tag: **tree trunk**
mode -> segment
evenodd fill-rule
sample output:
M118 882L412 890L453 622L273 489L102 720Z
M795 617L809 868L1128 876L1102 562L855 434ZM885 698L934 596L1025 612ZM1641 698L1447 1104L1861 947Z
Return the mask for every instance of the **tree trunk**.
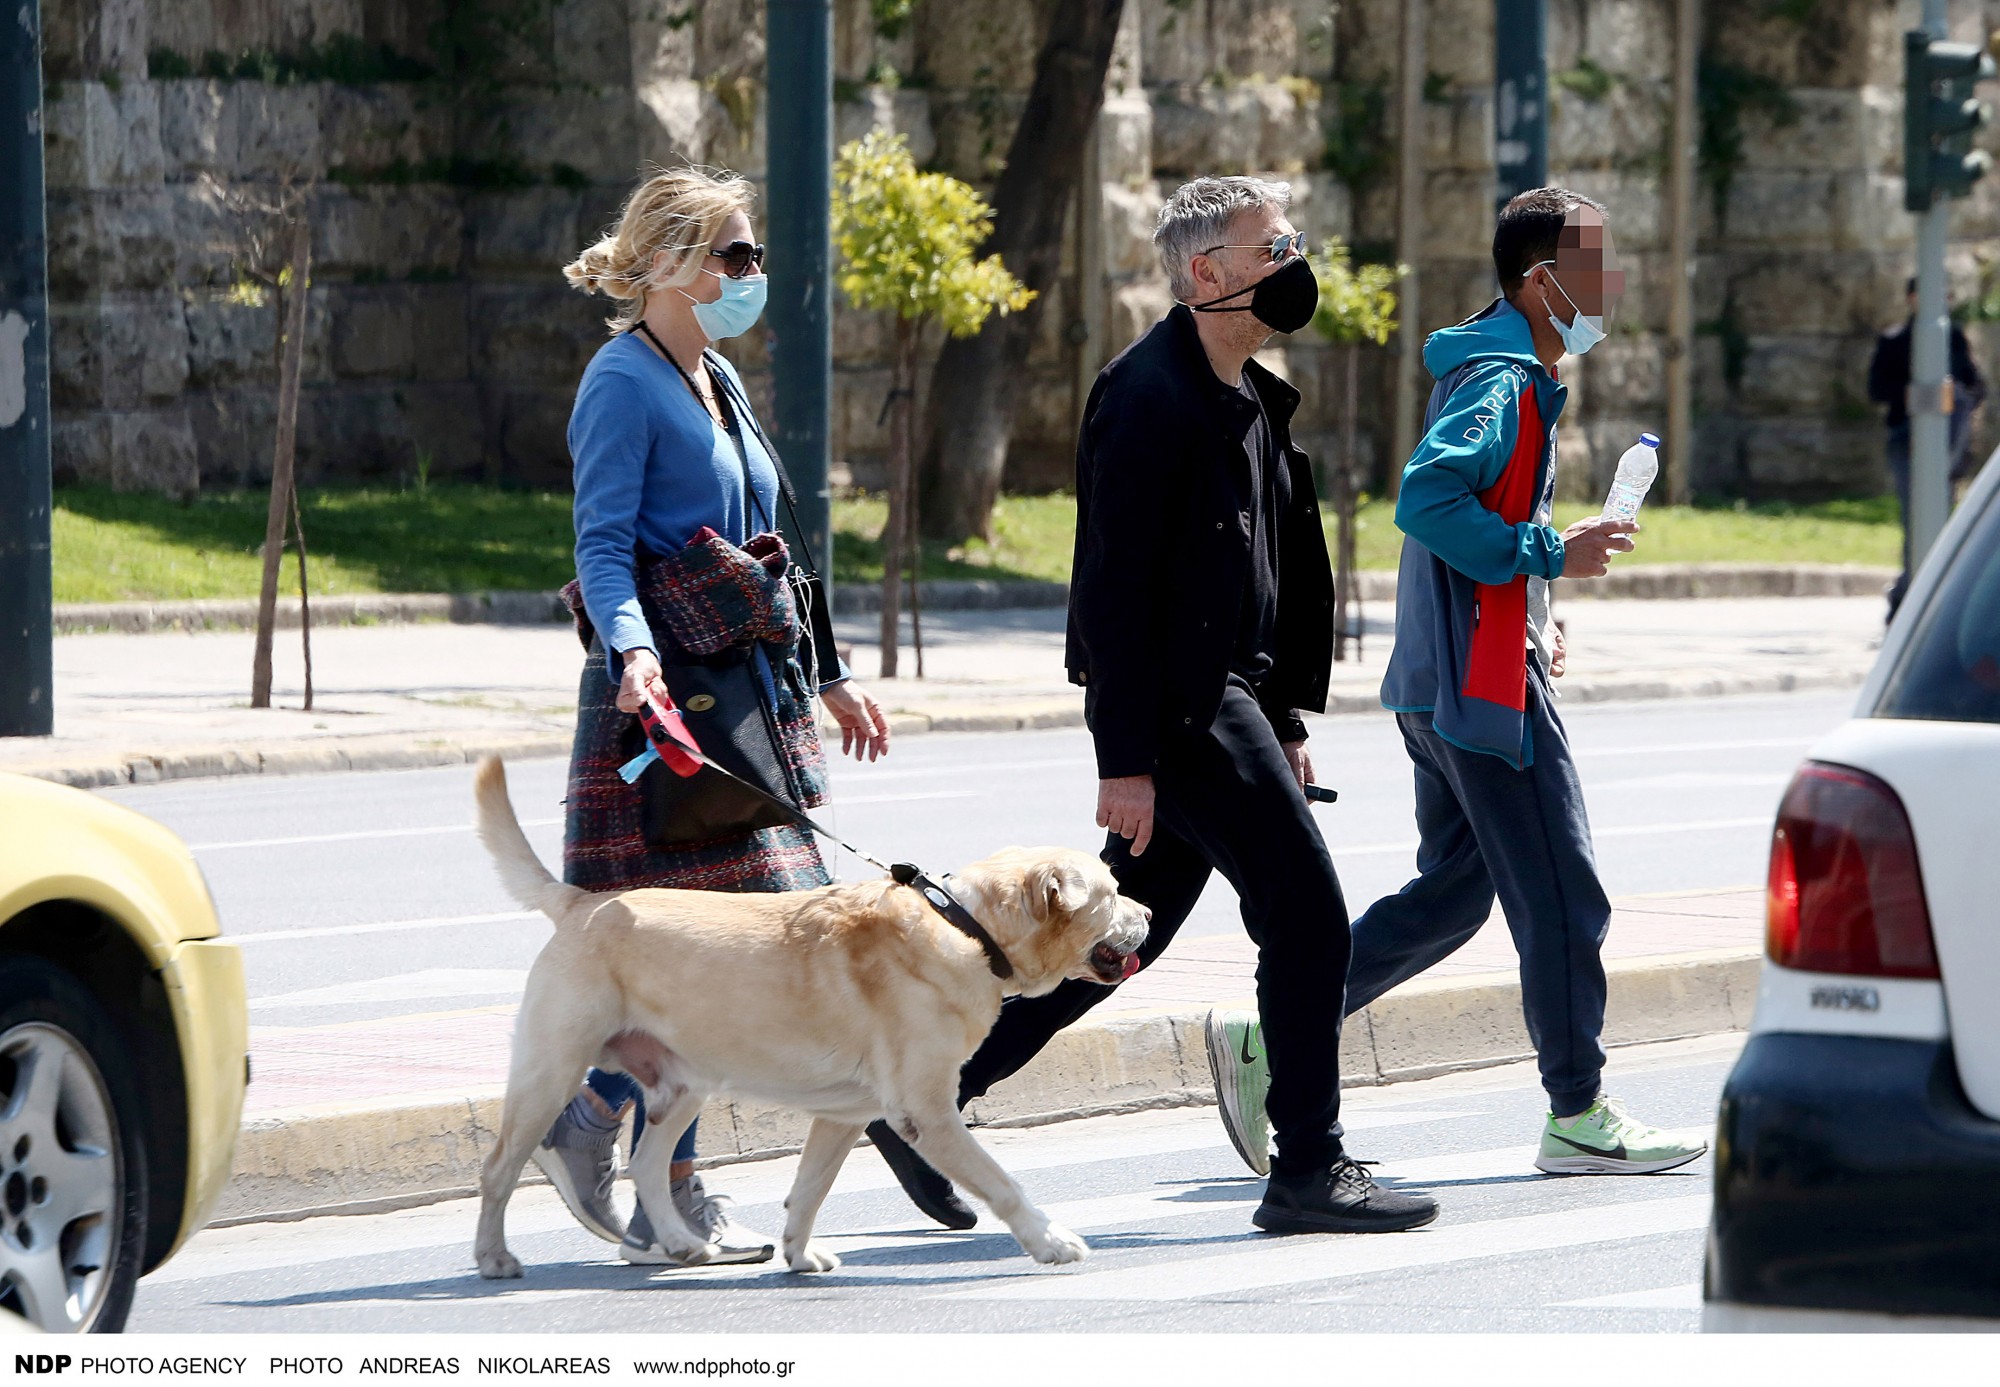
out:
M936 364L928 414L932 425L922 467L927 534L949 544L975 536L990 538L991 513L999 491L1017 396L1045 296L1059 276L1064 218L1083 171L1085 142L1093 135L1124 0L1068 0L1055 7L1050 29L1038 55L1034 80L994 195L994 230L980 253L1001 255L1008 269L1039 297L1023 312L1002 317L971 338L948 338Z
M890 408L890 447L888 487L888 511L883 532L883 573L881 593L879 678L897 678L900 635L900 602L906 543L910 533L908 512L913 490L912 481L909 395L914 377L915 324L899 317L896 326L896 344Z
M253 665L252 708L269 708L271 699L273 637L278 577L292 501L297 418L311 253L311 232L305 201L301 199L293 226L289 287L284 305L285 333L280 369L276 432Z
M301 605L301 629L303 672L303 710L309 712L314 708L313 670L310 635L311 631L307 544L303 529L299 488L294 484L292 488L291 529L296 545Z

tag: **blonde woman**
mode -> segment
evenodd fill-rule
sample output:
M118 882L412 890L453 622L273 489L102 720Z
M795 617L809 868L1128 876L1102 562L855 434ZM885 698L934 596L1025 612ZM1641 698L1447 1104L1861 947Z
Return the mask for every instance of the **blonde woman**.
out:
M635 189L614 229L563 270L573 286L617 300L611 336L583 373L567 435L574 465L577 581L570 597L588 646L566 801L564 880L595 891L647 887L752 891L807 889L831 880L811 834L784 826L663 850L645 842L640 796L617 772L642 744L635 716L645 694L665 695L661 661L696 633L677 629L661 575L692 543L738 545L777 530L781 473L734 370L711 346L750 329L761 313L767 284L750 216L752 189L741 177L689 168L658 173ZM889 728L876 702L854 684L836 656L826 611L799 612L787 637L743 631L779 721L797 734L786 750L811 803L824 794L824 760L810 710L815 691L842 730L842 751L872 761L889 749ZM646 1129L640 1088L628 1075L594 1070L534 1156L580 1222L639 1264L669 1263L642 1205L623 1227L610 1198L618 1120L631 1105L635 1145ZM769 1240L734 1228L694 1171L695 1133L691 1126L674 1152L672 1195L681 1214L719 1248L716 1260L763 1261L773 1254Z

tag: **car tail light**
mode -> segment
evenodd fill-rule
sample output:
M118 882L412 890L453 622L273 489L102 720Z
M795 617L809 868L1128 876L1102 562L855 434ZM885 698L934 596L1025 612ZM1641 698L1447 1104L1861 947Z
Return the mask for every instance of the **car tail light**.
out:
M1913 832L1895 791L1877 778L1846 767L1808 762L1796 775L1781 804L1772 843L1767 908L1767 954L1774 963L1806 971L1884 977L1939 978Z

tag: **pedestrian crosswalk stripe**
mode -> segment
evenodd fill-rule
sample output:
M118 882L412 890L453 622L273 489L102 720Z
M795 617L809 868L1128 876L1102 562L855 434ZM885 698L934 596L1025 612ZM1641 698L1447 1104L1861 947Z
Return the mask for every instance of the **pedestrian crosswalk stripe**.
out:
M1057 1223L1081 1233L1102 1236L1128 1230L1137 1235L1167 1222L1210 1214L1235 1214L1244 1235L1253 1231L1248 1216L1262 1196L1263 1180L1247 1176L1202 1183L1177 1182L1148 1190L1089 1199L1041 1204L1042 1212ZM1515 1176L1554 1182L1532 1168L1532 1146L1519 1145L1384 1163L1376 1173L1408 1188L1442 1180L1469 1182ZM916 1235L829 1231L823 1223L814 1240L826 1242L843 1256L946 1245L946 1235L934 1230ZM967 1240L983 1234L1006 1236L1004 1227L987 1215L978 1232L958 1236ZM718 1269L709 1274L742 1273L744 1268ZM1582 1191L1583 1181L1564 1182Z
M1235 1253L1145 1264L1094 1272L1088 1264L1070 1273L1025 1272L978 1287L944 1293L935 1298L950 1300L1100 1300L1155 1301L1185 1300L1428 1267L1619 1240L1657 1236L1700 1228L1706 1224L1711 1202L1706 1193L1459 1224L1443 1221L1412 1233L1300 1237Z
M1701 1284L1697 1281L1671 1286L1552 1303L1554 1308L1595 1308L1698 1311L1702 1308Z
M1213 1113L1162 1111L1121 1119L1105 1137L1044 1129L1003 1129L1002 1162L1014 1173L1078 1165L1099 1159L1131 1159L1225 1146ZM307 1219L301 1223L251 1223L199 1233L172 1261L145 1279L149 1286L313 1265L342 1257L342 1219ZM368 1256L471 1244L474 1206L468 1198L385 1214L368 1245ZM1168 1191L1055 1204L1057 1221L1076 1216L1078 1227L1104 1227L1143 1217L1204 1213L1229 1205L1210 1200L1183 1206ZM738 1211L783 1200L799 1161L795 1158L708 1170L709 1187L732 1194ZM533 1237L574 1227L574 1220L547 1187L527 1187L508 1206L508 1236ZM953 1236L927 1226L923 1233L837 1233L822 1216L822 1232L840 1253L937 1246ZM834 1188L835 1196L896 1188L896 1178L871 1151L855 1151ZM1351 1132L1468 1116L1455 1109L1380 1109L1352 1113L1346 1122ZM1522 1146L1501 1151L1425 1159L1451 1168L1462 1180L1502 1156L1522 1168ZM1263 1186L1244 1172L1244 1218ZM989 1214L981 1233L1007 1233ZM763 1231L778 1234L778 1216Z

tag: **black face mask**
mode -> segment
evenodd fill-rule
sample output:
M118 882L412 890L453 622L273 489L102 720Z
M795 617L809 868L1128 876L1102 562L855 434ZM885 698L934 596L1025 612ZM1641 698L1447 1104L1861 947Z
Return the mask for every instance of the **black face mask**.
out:
M1290 334L1302 328L1312 321L1318 302L1317 280L1306 257L1294 255L1278 269L1253 285L1201 304L1189 305L1196 312L1250 312L1262 323L1277 332ZM1248 305L1220 306L1247 294L1252 298Z

